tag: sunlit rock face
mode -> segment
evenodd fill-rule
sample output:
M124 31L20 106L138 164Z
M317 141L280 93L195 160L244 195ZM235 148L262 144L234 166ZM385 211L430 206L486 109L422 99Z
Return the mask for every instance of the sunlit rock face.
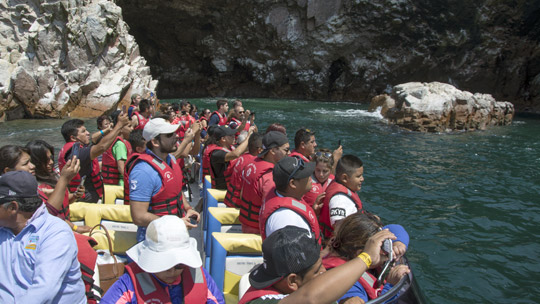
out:
M128 32L128 26L122 19L121 8L110 1L99 0L23 1L0 1L0 120L28 117L63 117L67 116L94 117L116 108L123 99L125 104L132 92L143 93L153 91L158 83L152 79L145 60L139 54L139 49L133 37Z
M489 94L473 93L459 90L451 85L437 82L427 83L412 82L394 86L390 95L385 94L374 97L371 102L370 111L379 111L386 118L389 123L395 124L407 130L423 132L441 132L464 131L484 130L491 126L504 125L509 125L512 121L514 114L514 107L512 103L504 101L497 101Z
M160 80L158 91L162 97L216 96L285 97L327 100L349 100L367 102L374 96L391 90L394 85L413 81L428 82L437 81L451 84L462 90L492 94L498 100L508 100L515 104L518 111L540 112L540 1L456 0L281 0L263 1L181 0L169 1L147 0L118 0L126 20L152 70L152 75Z

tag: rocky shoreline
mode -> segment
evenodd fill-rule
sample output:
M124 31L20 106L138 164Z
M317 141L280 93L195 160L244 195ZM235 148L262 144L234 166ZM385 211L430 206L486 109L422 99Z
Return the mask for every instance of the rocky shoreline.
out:
M391 92L394 85L413 81L450 83L460 90L489 93L496 99L513 102L516 113L540 114L540 32L540 2L520 2L485 0L474 2L459 0L451 2L435 1L418 3L411 0L304 0L255 2L191 1L62 0L53 2L32 0L22 3L0 2L0 121L27 117L94 117L127 103L131 94L155 91L162 98L213 96L286 98L317 100L368 102L373 96Z

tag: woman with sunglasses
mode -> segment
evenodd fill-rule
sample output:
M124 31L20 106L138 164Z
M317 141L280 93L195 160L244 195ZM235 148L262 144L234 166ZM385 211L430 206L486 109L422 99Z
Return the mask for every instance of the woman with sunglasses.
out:
M399 225L388 225L383 227L376 215L365 213L355 213L344 219L339 227L330 241L328 246L329 252L323 259L323 265L328 270L343 264L357 257L359 252L362 252L368 239L382 229L388 229L395 235L397 239L392 241L394 245L400 243L407 246L409 241L409 236L403 227ZM387 253L381 250L380 258L378 263L373 263L370 267L342 298L337 303L358 303L357 297L366 302L375 298L385 293L400 281L402 277L409 273L411 269L406 265L401 265L393 266L389 271L385 281L383 278L381 282L377 281L381 267L389 258ZM399 261L405 252L394 252L393 260Z
M315 170L311 177L312 181L312 187L310 191L304 195L303 199L307 203L318 213L318 212L322 206L323 199L325 195L325 191L328 186L335 178L334 174L332 174L334 166L334 161L333 156L330 150L326 149L319 149L314 155L312 159L316 162Z

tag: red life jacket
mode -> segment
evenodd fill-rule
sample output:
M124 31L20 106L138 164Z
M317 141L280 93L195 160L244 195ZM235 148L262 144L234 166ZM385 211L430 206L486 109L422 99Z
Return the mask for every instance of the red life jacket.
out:
M310 191L306 193L303 197L303 200L309 205L313 207L313 203L314 204L316 199L321 193L325 192L325 191L330 184L335 178L333 174L330 174L330 175L327 180L324 184L321 184L313 175L311 176L312 182L312 187Z
M137 303L172 303L167 286L163 287L155 277L141 269L136 263L132 262L125 266L125 268L130 277L134 287ZM183 303L206 304L208 292L207 281L202 268L190 268L185 266L181 275L182 277L181 282L183 289L184 299Z
M203 172L203 176L205 175L209 175L211 174L210 171L211 166L210 161L210 153L214 151L215 149L220 148L218 145L214 144L209 144L211 145L206 146L203 152L202 160Z
M227 170L230 171L230 178L227 184L227 192L225 197L224 202L228 207L232 207L236 208L239 203L241 193L242 183L242 174L243 170L247 165L255 160L256 156L251 155L247 152L235 160L233 165L232 161ZM225 175L229 174L229 172L226 172Z
M186 114L176 118L175 119L172 123L173 124L180 124L180 126L177 130L176 132L180 139L181 140L183 139L187 130L195 123L195 119L188 114Z
M321 244L320 231L318 220L314 211L307 203L302 200L298 201L290 197L286 197L276 196L263 204L260 210L259 227L261 234L263 242L267 236L265 231L266 227L266 223L268 219L274 212L280 208L286 208L291 210L295 212L303 218L309 225L320 245Z
M329 203L332 197L338 194L342 194L346 195L354 202L356 207L358 211L364 212L362 208L362 203L357 193L350 190L335 179L328 187L326 190L326 195L324 199L320 214L320 220L321 228L324 234L324 236L328 238L332 236L333 230L330 220L330 212Z
M264 198L258 195L256 190L263 190L261 189L255 189L258 181L264 174L272 173L275 164L266 161L261 158L257 157L253 162L248 164L244 169L242 175L242 183L241 198L237 204L240 209L240 214L239 219L242 224L254 228L259 229L259 212Z
M227 124L227 119L226 115L222 115L217 111L215 111L211 114L214 115L212 114L217 114L219 118L218 126L223 126Z
M98 254L93 248L93 246L97 245L97 241L93 238L77 233L73 233L77 243L78 251L77 257L79 262L83 280L85 287L85 291L88 303L96 303L101 299L92 292L92 288L98 291L103 296L103 291L98 286L94 285L94 281L93 277L97 259Z
M370 300L377 298L381 293L383 289L384 285L381 284L381 286L377 288L377 278L367 271L362 274L362 277L358 281L362 286L366 292ZM322 261L324 267L328 270L339 266L347 262L340 257L330 256L325 256Z
M245 293L238 303L239 304L244 304L267 295L281 295L281 293L272 287L268 287L264 289L255 289L254 287L250 286L250 287Z
M135 130L140 129L142 130L146 124L151 119L147 118L144 118L138 111L134 111L136 112L133 112L133 115L137 116L138 121L138 125L133 129Z
M183 176L182 171L174 158L171 158L171 167L167 163L152 155L145 153L140 154L134 153L128 160L126 163L126 172L124 176L124 201L129 204L129 176L130 173L138 161L145 161L159 173L162 184L160 189L151 199L149 206L149 212L161 216L170 214L183 217L182 182Z
M300 153L295 150L294 150L290 153L291 154L287 156L291 157L295 157L301 159L305 162L310 162L310 159L306 158L303 154Z
M232 122L233 124L233 121L236 126L236 128L240 127L242 124L243 123L239 120L233 117L232 116L231 121L229 124L230 127ZM250 127L250 122L248 121L245 126L243 130L237 130L236 136L237 136L243 131L248 131Z
M128 148L129 142L120 137L117 137L107 151L102 154L102 169L103 183L111 185L118 185L120 178L122 174L118 171L118 164L116 159L114 158L112 150L117 141L121 141L125 144L128 151L128 157L130 153Z
M210 165L210 171L212 188L215 189L216 187L216 178L214 170L212 168L211 161L211 157L213 153L217 150L221 150L226 152L227 153L231 151L223 147L216 145L211 145L209 146L210 150L208 153L208 161ZM228 167L224 172L224 176L226 181L230 180L230 176L231 172L227 173L230 175L225 175L225 172L226 174ZM230 162L225 162L225 164L230 164Z
M55 190L53 189L55 188L50 185L45 183L41 183L38 187L38 194L43 201L44 201L49 212L51 214L60 218L64 220L69 220L69 192L67 188L65 191L64 199L62 205L62 206L60 210L58 210L54 207L48 203L48 195L43 192L44 189L51 190Z
M95 190L100 198L103 197L103 182L100 168L98 158L92 160L92 169L89 177L92 183ZM82 145L78 142L69 142L64 145L60 151L58 159L59 168L61 171L67 162L66 158L71 150L74 144ZM79 173L73 178L70 182L68 186L69 191L73 193L77 191L77 187L81 184L81 177Z

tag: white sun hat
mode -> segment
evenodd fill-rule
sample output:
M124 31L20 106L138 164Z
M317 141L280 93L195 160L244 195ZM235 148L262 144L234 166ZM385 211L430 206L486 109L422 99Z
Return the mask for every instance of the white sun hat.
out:
M197 249L197 241L189 236L187 229L183 220L176 216L172 215L165 215L151 222L148 226L146 232L146 239L125 252L140 268L149 273L155 273L165 271L179 264L182 264L192 268L197 268L202 266L202 261L199 253Z
M175 132L179 128L180 124L174 124L176 125L171 124L163 118L154 118L147 122L143 129L143 137L147 142L153 139L157 136L161 134L169 134Z

